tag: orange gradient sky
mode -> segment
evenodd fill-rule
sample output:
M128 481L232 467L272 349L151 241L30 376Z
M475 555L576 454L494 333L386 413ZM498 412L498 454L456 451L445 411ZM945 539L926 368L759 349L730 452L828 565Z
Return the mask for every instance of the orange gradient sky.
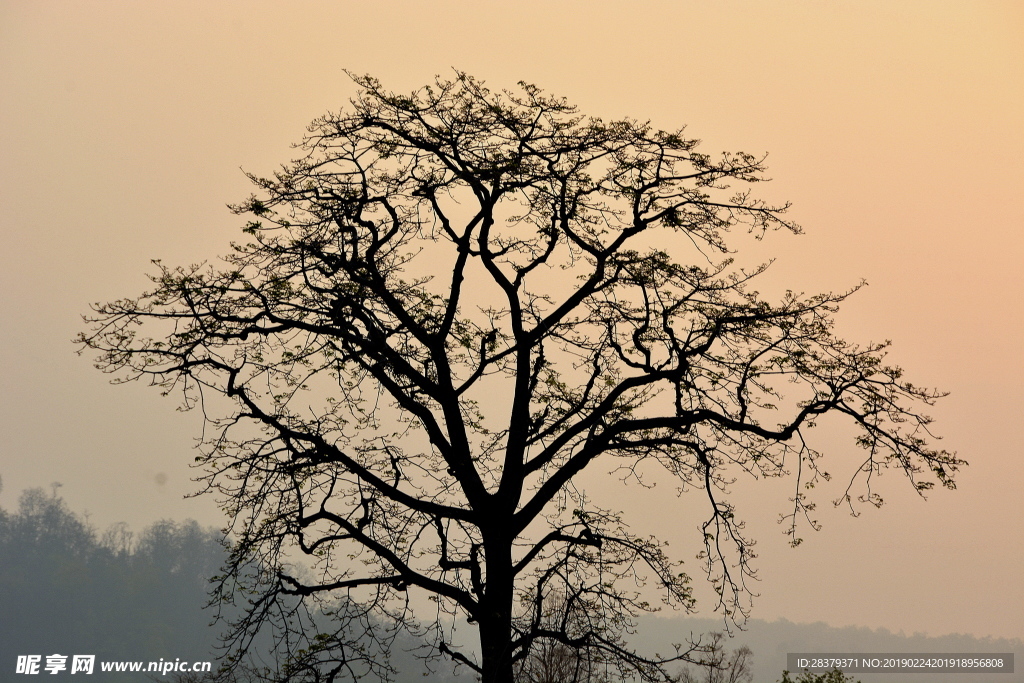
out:
M880 480L886 505L856 518L824 503L839 494L859 455L845 439L828 445L834 481L820 493L822 530L793 551L775 523L789 493L775 483L737 483L734 499L758 543L760 578L753 616L924 632L1024 637L1024 456L1020 436L1024 415L1024 3L975 0L671 2L336 2L0 2L0 446L1 506L14 507L19 490L58 481L72 510L88 510L97 528L125 519L136 528L167 517L222 524L212 500L181 498L192 489L190 464L199 416L174 412L175 403L142 386L111 387L71 345L89 303L140 293L153 257L174 264L216 259L238 235L239 220L224 208L251 192L240 168L264 175L289 158L309 119L343 106L355 90L341 69L373 74L394 90L409 91L456 67L502 89L524 79L572 100L585 114L646 119L704 140L702 151L769 152L770 183L754 188L762 198L793 201L791 215L806 235L771 234L744 259L778 258L761 290L838 290L869 281L839 314L839 333L855 341L893 339L892 360L906 368L910 380L952 392L933 412L945 445L971 461L956 492L937 491L924 503L895 472ZM698 575L697 502L613 487L637 529L659 533Z

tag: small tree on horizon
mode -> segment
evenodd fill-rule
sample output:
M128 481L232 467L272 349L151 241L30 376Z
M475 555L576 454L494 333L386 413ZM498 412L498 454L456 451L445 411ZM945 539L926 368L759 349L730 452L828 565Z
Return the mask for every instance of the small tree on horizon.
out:
M708 634L708 640L703 649L701 661L693 668L684 666L675 683L750 683L753 677L752 670L753 651L747 646L742 646L730 651L726 650L727 635L721 631Z
M232 640L236 655L246 650L253 633L271 623L281 627L280 646L291 655L283 674L297 680L352 680L376 667L368 641L385 651L396 629L430 633L433 655L443 655L476 671L485 683L510 683L536 652L565 650L608 677L669 680L668 667L693 658L687 646L664 656L637 653L622 640L636 616L659 606L692 609L691 581L660 539L630 528L613 504L588 496L579 476L595 466L637 478L657 467L684 489L704 491L708 511L698 541L704 568L727 615L742 615L752 552L724 488L735 471L775 477L794 471L793 524L811 508L804 486L824 474L806 432L827 412L846 416L857 427L864 458L854 467L871 502L870 475L886 467L901 469L919 493L937 482L951 489L959 459L930 445L929 418L920 411L941 395L910 383L884 361L886 344L853 345L833 336L832 314L848 293L764 299L748 285L766 269L740 270L727 255L730 229L800 231L784 210L755 198L745 186L763 180L764 160L742 152L711 157L681 130L668 133L633 120L602 122L531 85L497 93L462 73L405 96L388 92L372 77L360 77L351 110L314 120L295 160L269 178L250 176L259 192L233 210L248 217L244 240L217 266L166 267L158 263L151 292L98 306L79 342L99 352L98 367L124 381L143 379L203 410L207 422L197 462L228 516L236 543L220 589L225 600L243 593L250 605ZM330 633L299 624L298 605L322 605L339 619ZM457 648L449 625L462 616L479 631L479 658ZM309 573L294 569L299 555L314 563Z

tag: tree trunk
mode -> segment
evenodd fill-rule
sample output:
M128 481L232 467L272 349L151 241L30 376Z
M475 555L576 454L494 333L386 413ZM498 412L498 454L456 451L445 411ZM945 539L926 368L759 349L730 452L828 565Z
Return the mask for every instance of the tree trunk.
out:
M479 623L479 631L482 660L482 683L514 683L512 664L512 623L513 581L511 555L511 543L506 543L504 537L485 542L486 566L486 588Z

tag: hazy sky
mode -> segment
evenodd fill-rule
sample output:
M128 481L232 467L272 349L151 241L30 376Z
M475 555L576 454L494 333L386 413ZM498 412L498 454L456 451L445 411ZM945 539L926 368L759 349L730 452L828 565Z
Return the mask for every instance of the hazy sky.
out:
M755 188L767 199L793 201L791 216L806 228L805 236L771 235L753 257L779 259L763 289L838 290L869 281L840 313L840 333L861 342L889 338L911 381L952 392L933 412L946 445L970 461L956 492L937 491L923 503L895 472L880 481L887 504L855 518L823 504L824 530L791 551L775 522L788 493L774 484L738 485L735 500L758 543L761 582L753 616L914 631L1024 637L1024 455L1019 434L1024 422L1024 6L1020 1L738 2L355 2L319 3L0 2L0 435L0 505L11 508L20 489L57 482L73 510L88 510L98 528L123 519L137 528L164 517L222 524L212 500L185 500L199 416L174 412L175 403L142 386L112 387L70 343L90 302L139 294L155 257L173 265L217 258L242 223L224 208L251 192L240 168L264 175L289 158L309 119L344 105L355 90L341 69L376 75L389 87L406 92L459 68L500 89L523 79L571 99L587 114L646 119L704 140L703 151L768 152L772 183ZM651 497L659 509L645 521L643 504L627 501L636 528L658 532L697 573L696 505ZM839 494L859 455L846 441L835 440L828 468L837 478L821 493L823 503Z

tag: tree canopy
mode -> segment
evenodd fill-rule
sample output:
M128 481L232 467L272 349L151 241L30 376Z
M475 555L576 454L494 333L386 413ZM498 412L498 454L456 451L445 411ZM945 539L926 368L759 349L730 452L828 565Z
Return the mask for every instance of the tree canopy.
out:
M312 122L297 157L270 177L251 176L258 193L232 209L247 217L245 237L219 265L158 266L151 292L96 307L80 343L99 352L98 366L123 381L144 379L202 409L208 422L198 459L207 489L220 497L237 540L222 588L228 594L247 581L246 569L258 565L260 590L235 632L239 649L265 624L291 625L292 677L336 680L374 670L378 659L362 645L370 633L385 650L393 628L428 632L433 651L470 667L487 683L512 681L533 654L556 644L573 652L576 681L621 676L664 681L670 662L688 658L688 648L664 656L636 653L621 638L635 616L659 605L692 609L690 579L657 538L632 530L613 506L598 504L579 483L579 475L595 465L635 477L652 465L708 500L701 557L726 613L742 613L752 551L724 489L733 472L794 476L793 525L812 508L803 485L822 475L819 453L805 437L819 415L840 413L857 425L863 456L845 500L874 499L869 478L882 468L898 468L919 492L937 483L950 488L959 459L932 446L924 408L941 395L910 383L884 361L886 344L853 345L834 335L832 317L846 293L764 299L749 286L766 268L741 269L730 259L729 232L800 231L780 207L758 200L748 187L764 178L764 159L745 153L705 154L683 130L668 132L634 120L602 121L527 83L500 93L461 73L406 95L390 93L371 77L355 77L360 90L349 109ZM292 596L337 610L338 628L328 634L295 628ZM479 630L479 657L456 646L450 628L454 617L464 617Z

